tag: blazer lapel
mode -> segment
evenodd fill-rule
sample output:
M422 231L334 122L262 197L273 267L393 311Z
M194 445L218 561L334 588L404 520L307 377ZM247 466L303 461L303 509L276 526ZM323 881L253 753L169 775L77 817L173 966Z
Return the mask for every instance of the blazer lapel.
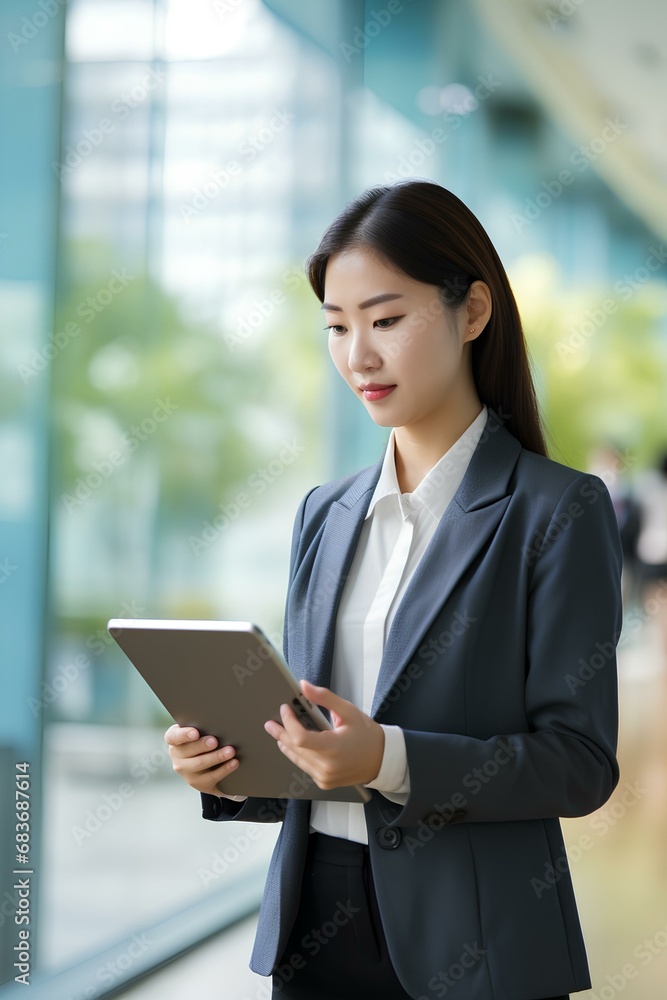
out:
M468 567L497 528L509 503L508 483L522 446L502 425L490 407L487 426L472 456L462 482L439 522L426 550L397 609L386 642L370 714L374 715L421 643L431 623Z
M361 471L345 493L330 505L312 567L308 575L303 635L307 646L302 652L301 662L306 665L306 678L316 685L330 686L333 657L335 622L344 584L354 555L366 512L382 467L381 461Z

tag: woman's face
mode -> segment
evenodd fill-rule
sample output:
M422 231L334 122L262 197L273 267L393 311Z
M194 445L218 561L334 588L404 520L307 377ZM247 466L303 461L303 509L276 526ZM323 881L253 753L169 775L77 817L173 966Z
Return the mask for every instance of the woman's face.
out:
M366 250L349 250L332 255L327 264L323 308L329 328L329 350L336 368L377 424L392 427L427 427L431 421L440 422L480 406L470 368L469 349L465 344L480 332L471 335L465 306L455 309L445 309L436 287L419 282L393 270Z

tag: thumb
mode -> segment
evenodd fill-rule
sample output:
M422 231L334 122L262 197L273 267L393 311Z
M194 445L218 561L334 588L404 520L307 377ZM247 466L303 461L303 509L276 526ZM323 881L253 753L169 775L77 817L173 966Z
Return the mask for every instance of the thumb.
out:
M332 721L335 726L341 725L347 715L346 707L348 702L330 690L329 688L315 685L303 679L300 682L304 695L313 703L331 710L332 714Z

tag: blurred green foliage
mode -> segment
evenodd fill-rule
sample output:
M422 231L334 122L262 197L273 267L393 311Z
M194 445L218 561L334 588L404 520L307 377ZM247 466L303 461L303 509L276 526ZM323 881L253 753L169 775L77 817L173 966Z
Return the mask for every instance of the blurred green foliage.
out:
M653 464L656 458L667 446L667 339L662 332L667 312L667 287L658 281L648 282L631 296L623 297L611 286L566 292L559 288L555 272L548 263L537 261L526 267L513 283L523 321L551 458L574 468L586 470L592 449L605 444L625 453L629 476Z
M289 264L267 279L268 292L257 293L261 302L274 292L274 307L268 315L241 316L227 329L218 321L203 322L148 275L114 265L110 249L97 243L65 246L53 341L57 348L50 363L53 510L65 515L65 521L54 520L56 551L54 602L58 653L51 672L76 651L84 652L90 664L91 714L97 721L163 723L167 717L108 636L105 623L112 616L216 617L216 604L205 588L192 584L200 575L199 557L187 541L248 485L249 477L275 459L285 442L299 441L298 483L294 488L294 510L301 496L303 479L315 478L320 461L324 353L315 299L299 266ZM100 557L81 569L92 582L86 601L68 596L66 564L94 550ZM60 698L48 709L49 718L68 718L68 708ZM73 546L74 535L85 540L84 548ZM142 568L135 580L127 568Z
M296 265L275 277L274 286L282 291L284 300L266 320L246 337L186 317L178 302L148 276L98 266L88 281L65 284L57 308L56 331L79 329L53 359L53 490L72 496L78 482L107 461L118 466L108 485L120 494L126 476L141 463L157 464L161 518L179 521L185 532L237 493L254 469L270 460L284 439L298 436L307 454L314 454L318 441L318 396L321 392L323 352L308 317L307 301L313 298L302 273ZM77 247L68 251L76 258L87 252L104 260L101 249ZM151 432L151 414L159 402L167 405L160 410L161 421Z

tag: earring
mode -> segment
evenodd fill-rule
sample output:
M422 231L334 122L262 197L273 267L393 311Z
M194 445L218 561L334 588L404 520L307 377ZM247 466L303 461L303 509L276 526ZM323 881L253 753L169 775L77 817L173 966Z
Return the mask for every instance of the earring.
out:
M469 328L469 331L471 334L474 333L474 328Z

